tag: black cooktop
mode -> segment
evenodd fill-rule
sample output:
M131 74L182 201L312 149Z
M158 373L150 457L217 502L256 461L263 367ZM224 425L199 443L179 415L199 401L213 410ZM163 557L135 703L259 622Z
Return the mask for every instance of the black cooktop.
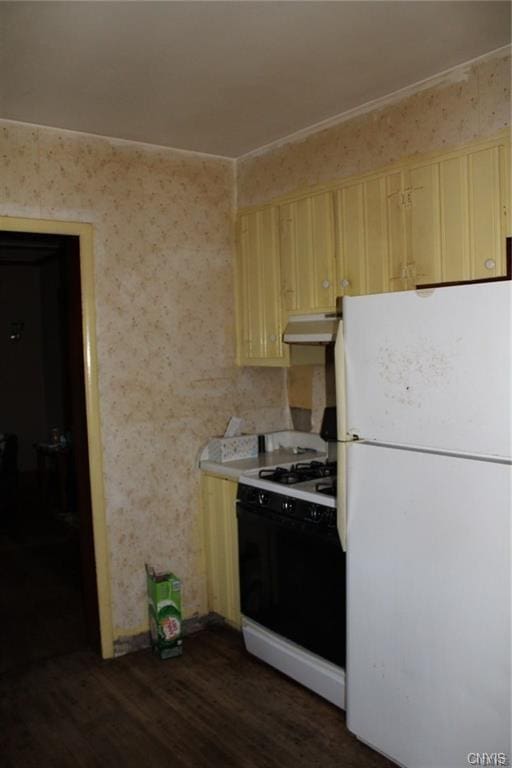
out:
M336 461L319 461L315 460L308 462L299 462L289 467L278 467L259 470L259 478L284 485L293 485L299 483L318 479L319 480L326 478L335 478L337 465ZM332 481L324 484L318 483L316 488L319 492L331 495L335 495L329 491L333 488Z

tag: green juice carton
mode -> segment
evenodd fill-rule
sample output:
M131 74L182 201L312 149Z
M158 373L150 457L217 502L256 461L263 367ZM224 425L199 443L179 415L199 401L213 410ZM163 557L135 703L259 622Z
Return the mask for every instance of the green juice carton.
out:
M181 627L182 623L181 612L182 607L181 598L181 580L171 572L157 573L154 568L146 564L147 587L151 643L153 650L163 659L177 656L182 654L182 644Z

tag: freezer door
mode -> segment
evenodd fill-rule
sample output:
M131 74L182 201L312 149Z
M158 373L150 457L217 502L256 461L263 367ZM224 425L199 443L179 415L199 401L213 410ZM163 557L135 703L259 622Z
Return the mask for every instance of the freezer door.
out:
M510 281L347 298L343 305L345 344L347 430L371 441L496 457L511 457L511 358L511 309L512 285Z
M511 655L510 524L511 468L503 464L357 444L348 449L348 541L347 725L359 738L407 768L459 768L472 763L468 753L504 753L511 758Z

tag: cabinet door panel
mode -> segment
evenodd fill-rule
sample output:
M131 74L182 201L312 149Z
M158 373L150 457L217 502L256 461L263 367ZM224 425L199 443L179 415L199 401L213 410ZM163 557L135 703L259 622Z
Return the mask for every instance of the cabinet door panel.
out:
M441 280L440 218L439 187L439 163L429 165L411 168L408 175L408 185L405 191L405 213L408 219L408 223L410 242L408 261L411 267L409 276L412 281L412 286L423 283L435 283Z
M298 304L297 287L298 278L297 273L297 228L294 224L294 218L297 214L292 204L286 204L280 207L280 244L281 278L283 302L284 309L288 311L292 311L296 309Z
M258 361L263 365L265 360L278 362L285 359L286 354L282 341L281 293L278 242L278 216L276 208L268 207L241 216L239 222L239 300L239 315L242 325L240 362L247 363Z
M284 295L286 309L293 311L300 310L306 311L314 306L312 278L313 269L312 263L314 256L312 213L311 200L307 199L295 201L281 207L280 213L281 233L281 255Z
M262 270L259 258L261 243L260 231L262 222L260 213L242 218L240 243L242 262L242 304L241 308L243 320L243 333L246 357L264 357L265 353L264 338L264 321L262 288L260 276Z
M280 209L281 231L281 260L284 303L287 310L309 312L330 309L335 306L334 218L331 193L323 193L282 205Z
M468 163L470 259L471 275L472 279L493 277L503 272L502 214L500 196L500 154L498 146L468 154Z
M406 221L403 206L403 191L405 187L404 173L400 171L386 175L387 216L388 228L390 290L395 291L402 290L407 287L405 267L407 263L407 248Z
M440 162L441 244L441 260L442 282L467 280L471 279L468 214L467 157L456 157Z
M379 293L389 290L388 265L388 240L386 183L385 176L364 183L365 211L366 251L366 293Z
M366 256L364 202L364 187L363 182L355 185L343 188L336 193L336 205L338 248L338 273L337 282L338 292L343 295L360 295L366 293Z
M202 478L202 510L207 582L208 610L223 616L232 626L240 627L239 571L236 510L235 506L237 485L235 481L218 478L204 474Z
M387 230L387 205L385 177L345 187L336 193L337 234L338 240L338 276L337 281L338 293L345 295L357 295L382 292L388 289L387 264L388 253Z

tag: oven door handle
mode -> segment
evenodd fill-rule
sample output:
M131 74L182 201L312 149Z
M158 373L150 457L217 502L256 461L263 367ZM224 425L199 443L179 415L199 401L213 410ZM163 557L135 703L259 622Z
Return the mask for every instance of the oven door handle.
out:
M259 522L262 524L269 524L290 530L297 530L302 531L306 530L306 525L300 521L281 515L277 512L259 507L254 508L242 502L236 501L236 515L238 520L249 520Z
M253 508L237 500L236 505L236 516L239 523L247 521L258 522L262 525L268 525L288 531L301 536L314 537L316 540L320 538L326 542L340 546L335 536L334 529L322 527L313 522L294 518L281 515L277 512L263 508Z

